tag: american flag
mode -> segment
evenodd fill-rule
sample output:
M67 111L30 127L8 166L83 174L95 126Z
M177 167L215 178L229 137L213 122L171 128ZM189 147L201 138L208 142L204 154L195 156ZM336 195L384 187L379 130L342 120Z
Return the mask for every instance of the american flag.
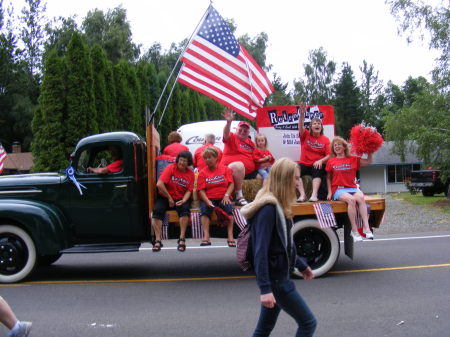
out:
M167 213L166 213L162 222L161 235L161 239L163 240L167 240L169 237L168 233L169 221L169 217Z
M327 228L331 227L336 226L336 220L330 203L314 203L313 205L317 219L321 228Z
M233 215L235 222L240 230L242 231L243 229L247 224L245 217L243 217L241 213L239 208L234 208L233 211Z
M7 156L6 152L1 144L0 145L0 175L3 171L4 165L4 161L5 161Z
M201 239L203 235L202 227L201 226L200 213L198 212L191 212L190 215L191 222L191 226L192 238L195 239Z
M356 224L358 228L363 228L364 223L359 211L359 208L357 208L356 211ZM368 217L369 219L370 215L371 207L369 203L366 203Z
M263 106L265 98L274 91L271 83L264 72L245 49L239 44L225 21L211 5L202 23L184 53L182 58L183 64L178 77L179 82L221 103L242 115L252 120L256 117L256 109Z

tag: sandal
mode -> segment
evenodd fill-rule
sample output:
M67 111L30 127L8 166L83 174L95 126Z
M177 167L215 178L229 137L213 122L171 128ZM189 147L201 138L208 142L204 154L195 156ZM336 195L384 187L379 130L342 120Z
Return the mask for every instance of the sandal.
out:
M155 240L153 244L152 250L153 252L157 252L161 251L161 249L163 246L162 242L159 240Z
M202 240L201 244L199 245L202 246L210 246L211 244L211 242L207 240Z
M179 238L177 242L178 243L177 250L181 252L184 252L186 249L186 245L185 243L186 239L184 238Z
M233 248L237 247L236 246L236 242L233 240L227 240L228 247Z
M248 204L248 201L244 198L243 197L238 199L235 202L236 205L239 206L244 206Z

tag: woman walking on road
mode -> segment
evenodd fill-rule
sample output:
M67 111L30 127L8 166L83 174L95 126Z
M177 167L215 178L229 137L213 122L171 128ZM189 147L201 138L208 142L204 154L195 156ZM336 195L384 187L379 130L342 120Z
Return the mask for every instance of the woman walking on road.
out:
M296 188L300 179L300 172L297 164L288 158L283 158L275 162L270 171L268 181L258 193L254 201L241 209L241 213L248 219L251 229L253 260L257 283L260 289L261 312L253 337L269 336L275 325L279 314L282 309L297 321L298 327L295 336L301 337L313 336L316 326L316 319L307 305L296 289L295 284L289 277L295 266L299 270L305 280L311 280L314 276L310 267L297 256L291 233L293 217L291 207L296 198Z

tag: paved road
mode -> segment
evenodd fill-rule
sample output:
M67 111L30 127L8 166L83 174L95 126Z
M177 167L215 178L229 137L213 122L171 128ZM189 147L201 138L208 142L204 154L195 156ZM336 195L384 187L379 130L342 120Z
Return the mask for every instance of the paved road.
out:
M234 258L234 250L228 248L194 249L192 241L184 255L169 248L157 254L144 250L138 253L63 256L54 266L40 269L29 282L16 285L1 285L1 293L12 305L21 318L34 320L33 337L117 336L206 337L231 337L250 336L256 322L259 310L258 293L254 278L239 271ZM450 231L425 234L377 236L378 240L359 244L355 249L354 262L342 255L332 271L323 277L309 282L301 280L296 281L298 288L312 308L318 318L319 324L316 336L383 337L450 336ZM272 336L292 336L295 326L293 319L282 313ZM0 329L0 336L6 331Z

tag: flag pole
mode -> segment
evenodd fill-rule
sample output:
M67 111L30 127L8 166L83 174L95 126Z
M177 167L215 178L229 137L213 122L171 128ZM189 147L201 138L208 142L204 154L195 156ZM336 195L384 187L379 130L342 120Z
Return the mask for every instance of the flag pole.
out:
M175 70L184 53L187 48L191 43L194 36L197 32L201 23L203 22L207 14L212 6L212 1L210 1L210 4L200 20L197 25L190 37L188 42L180 54L166 82L155 106L150 116L149 122L150 124L155 115L161 101L163 95L166 89L169 82L172 77ZM172 89L167 100L169 100L173 91L173 89ZM165 111L165 107L164 110L160 119L160 123L164 114ZM175 87L176 81L175 80L173 87L174 85ZM167 105L167 101L165 105L166 107ZM177 77L178 79L178 74Z

